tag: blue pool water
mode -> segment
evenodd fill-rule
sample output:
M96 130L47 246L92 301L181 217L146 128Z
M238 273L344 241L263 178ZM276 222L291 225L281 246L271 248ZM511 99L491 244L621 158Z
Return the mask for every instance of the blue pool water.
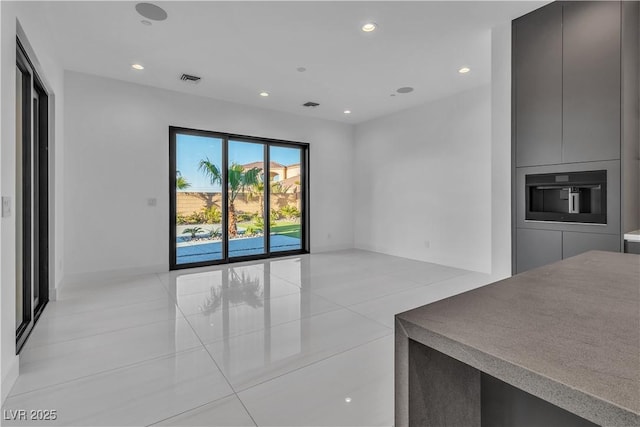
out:
M222 242L212 242L203 244L177 247L177 264L191 263L215 260L222 258ZM260 254L264 253L264 237L256 237L254 238L237 239L229 241L229 257L236 257ZM271 252L295 250L301 249L301 243L300 239L288 236L280 235L271 235Z

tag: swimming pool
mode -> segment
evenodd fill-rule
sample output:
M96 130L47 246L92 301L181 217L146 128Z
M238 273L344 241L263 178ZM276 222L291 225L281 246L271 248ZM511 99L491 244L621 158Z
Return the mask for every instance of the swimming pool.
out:
M200 262L222 259L222 241L177 247L177 264L182 264ZM264 254L264 237L257 237L253 238L245 238L229 240L229 257L237 257L260 254ZM271 247L271 252L277 252L295 250L301 250L301 243L300 239L288 236L280 235L270 235Z

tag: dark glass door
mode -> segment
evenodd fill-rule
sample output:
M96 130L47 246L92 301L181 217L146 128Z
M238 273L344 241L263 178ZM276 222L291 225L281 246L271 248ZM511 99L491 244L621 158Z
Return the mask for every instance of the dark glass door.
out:
M270 252L283 252L303 249L302 237L303 183L302 179L303 173L302 165L303 161L303 151L300 147L280 146L275 145L270 147L269 157L271 166L270 170L269 203L271 219Z
M175 166L173 187L175 192L175 219L172 226L175 233L176 257L176 265L192 264L202 265L227 258L223 240L225 225L223 214L224 206L223 145L222 139L195 133L182 132L175 135Z
M228 144L228 181L227 214L229 223L228 232L228 238L229 258L234 258L265 254L267 245L268 229L265 218L265 145L258 143L230 140Z
M48 300L49 265L48 186L48 95L35 71L31 62L18 42L16 69L16 181L15 197L16 251L16 337L17 351L21 350L27 338Z
M171 222L170 243L170 268L175 269L308 252L307 228L308 219L306 182L307 145L172 127L170 131Z

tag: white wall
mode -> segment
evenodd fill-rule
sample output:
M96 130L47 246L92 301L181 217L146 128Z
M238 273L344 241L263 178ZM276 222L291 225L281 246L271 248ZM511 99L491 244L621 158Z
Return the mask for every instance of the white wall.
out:
M355 134L355 171L354 244L359 248L492 274L496 280L511 276L511 24L507 23L491 30L491 84L358 125Z
M356 130L355 171L356 189L354 225L356 247L380 252L482 272L491 272L491 86L483 86L462 93L359 125Z
M38 4L27 2L13 2L1 1L0 5L1 9L0 42L1 67L0 71L1 79L0 131L2 143L0 151L1 172L0 177L1 194L11 198L13 211L15 212L15 192L16 184L15 173L15 78L17 21L26 35L29 53L47 88L56 95L50 100L56 110L54 123L50 123L53 137L50 141L50 212L53 223L50 246L52 276L50 282L50 295L55 296L56 287L62 279L63 272L60 257L62 253L62 208L60 196L62 192L63 134L63 71L56 59L49 32ZM15 353L15 217L12 213L10 217L2 218L0 229L1 242L0 253L0 294L2 319L0 345L2 380L2 401L6 397L18 373L18 358Z
M311 251L318 251L353 247L353 232L351 225L353 210L352 192L353 128L349 125L251 107L73 72L65 72L65 152L65 281L76 281L94 272L109 271L132 272L167 270L169 253L169 159L168 126L175 126L305 142L310 143ZM147 206L147 198L158 198L157 207Z

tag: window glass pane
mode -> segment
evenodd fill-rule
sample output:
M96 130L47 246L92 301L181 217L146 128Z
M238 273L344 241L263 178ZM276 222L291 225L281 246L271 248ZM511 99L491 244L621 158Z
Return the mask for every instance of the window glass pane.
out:
M270 252L297 250L302 249L301 203L302 199L301 170L301 149L281 146L270 146L270 195L271 221Z
M176 264L196 263L223 259L222 234L223 230L222 199L222 139L210 137L176 134L176 141L176 256Z
M264 144L235 141L230 140L228 146L228 215L229 257L236 257L261 254L265 254L264 217Z
M22 168L23 162L23 146L22 148L23 137L22 133L23 127L22 106L23 108L23 72L16 66L16 168L16 183L14 209L15 209L16 232L15 236L16 246L16 308L16 330L22 325L25 319L23 308L24 307L23 274L24 263L23 256L23 196L22 192L23 178L23 172Z

